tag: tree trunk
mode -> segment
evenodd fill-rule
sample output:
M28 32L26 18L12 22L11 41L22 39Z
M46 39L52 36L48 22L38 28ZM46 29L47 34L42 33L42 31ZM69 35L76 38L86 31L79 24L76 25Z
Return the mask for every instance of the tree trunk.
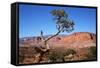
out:
M59 33L63 30L59 30L57 33L51 36L46 39L43 37L43 31L41 34L42 41L44 42L45 48L38 48L40 51L39 55L40 54L37 58L38 58L36 63L40 63L41 60L42 62L42 57L43 57L45 53L49 52L50 48L50 47L47 42L54 37L58 35L59 35Z

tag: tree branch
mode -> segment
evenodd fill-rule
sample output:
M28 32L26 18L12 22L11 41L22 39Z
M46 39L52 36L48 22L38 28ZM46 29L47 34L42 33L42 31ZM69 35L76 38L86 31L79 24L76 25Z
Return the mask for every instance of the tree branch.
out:
M45 39L43 35L43 31L41 29L41 36L42 40L46 40Z
M45 52L50 49L50 48L45 39L43 35L43 31L41 29L41 35L42 41L45 43L43 44L47 47L45 49L41 48L39 49L44 52Z
M60 30L55 34L47 38L45 41L46 42L52 38L58 35L62 30L63 29Z

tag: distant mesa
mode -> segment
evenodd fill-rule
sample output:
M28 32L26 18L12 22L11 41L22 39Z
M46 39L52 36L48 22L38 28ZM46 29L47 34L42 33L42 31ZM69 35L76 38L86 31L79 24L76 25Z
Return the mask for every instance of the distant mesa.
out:
M56 44L58 43L65 44L70 43L81 42L79 43L83 42L96 43L96 34L87 32L75 32L75 33L68 35L60 35L53 38L48 41L50 43ZM41 43L42 40L41 37L37 36L39 37L29 37L21 38L19 41L20 46L24 46L22 45L26 46L29 46L36 45L40 43Z
M87 41L88 42L96 42L96 35L94 33L84 32L76 32L78 33L74 33L68 36L65 36L62 40L62 42L74 42L78 41L81 42Z

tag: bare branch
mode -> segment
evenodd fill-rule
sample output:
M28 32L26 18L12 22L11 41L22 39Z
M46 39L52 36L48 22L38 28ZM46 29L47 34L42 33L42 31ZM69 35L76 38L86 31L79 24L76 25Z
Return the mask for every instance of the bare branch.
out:
M52 38L58 35L59 35L59 34L62 30L63 29L60 30L55 34L49 37L45 40L46 42Z
M43 35L43 31L41 29L41 36L42 40L46 40L45 39Z

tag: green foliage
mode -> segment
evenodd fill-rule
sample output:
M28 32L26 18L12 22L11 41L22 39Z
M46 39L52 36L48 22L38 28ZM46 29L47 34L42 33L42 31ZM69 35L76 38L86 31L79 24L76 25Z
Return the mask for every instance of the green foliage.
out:
M60 17L68 17L68 14L64 12L66 11L62 10L64 9L58 10L55 9L51 11L51 13L53 16Z
M89 54L88 59L92 60L91 59L93 60L96 59L96 54L97 56L96 51L96 47L95 46L91 46L89 49Z
M63 60L64 54L62 52L56 51L52 51L54 52L50 52L48 56L51 62L62 62Z
M73 21L69 19L68 20L68 15L63 9L59 10L55 10L57 9L53 10L52 9L51 14L56 18L54 18L56 22L56 26L58 30L59 31L63 31L61 32L67 31L65 32L70 32L74 30L74 27L73 26L75 25Z
M95 60L97 57L96 50L96 46L92 46L87 49L89 50L88 54L85 55L86 59L85 57L85 60Z
M90 49L90 53L94 56L96 56L96 47L95 46L91 46Z
M67 49L67 51L62 51L58 50L60 51L57 50L53 51L48 54L48 56L52 63L53 62L65 62L64 57L70 55L68 54L72 54L72 55L76 54L76 51L72 49Z
M65 53L65 55L74 54L76 54L76 51L72 49L67 49Z

